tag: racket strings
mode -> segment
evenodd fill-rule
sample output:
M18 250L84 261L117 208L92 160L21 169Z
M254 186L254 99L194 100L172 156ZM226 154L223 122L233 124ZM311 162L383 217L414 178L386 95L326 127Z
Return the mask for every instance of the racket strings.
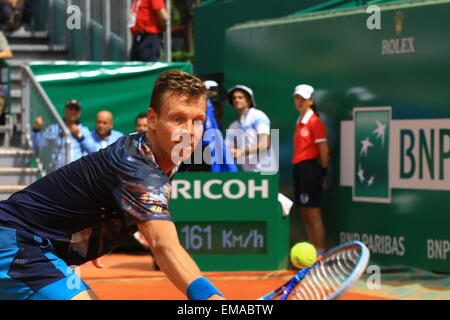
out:
M291 292L287 299L292 300L324 300L336 291L350 276L359 260L361 253L359 248L345 248L347 249L336 252L331 255L323 257L323 259L317 263L315 267L311 268L302 281L298 282Z

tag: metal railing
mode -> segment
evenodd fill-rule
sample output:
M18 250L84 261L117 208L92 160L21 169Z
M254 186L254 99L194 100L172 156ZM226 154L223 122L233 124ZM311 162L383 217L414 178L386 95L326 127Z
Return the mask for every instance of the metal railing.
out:
M9 147L13 132L13 119L10 113L11 109L11 67L6 60L0 59L0 92L3 96L0 101L0 118L4 116L4 123L0 123L0 133L4 133L3 140L3 147Z
M46 4L48 12L47 26L51 39L52 45L62 45L67 44L71 58L79 60L128 60L128 56L132 45L132 38L128 26L128 16L132 0L49 0ZM163 56L165 61L171 62L172 53L171 50L171 0L166 0L166 8L169 18L164 35L164 45ZM76 6L81 14L81 30L68 30L66 23L69 6Z
M71 161L71 134L64 122L46 93L34 76L29 66L24 66L22 76L22 86L23 90L22 99L22 106L23 110L22 123L23 132L22 141L22 145L32 148L35 154L37 166L40 172L41 177L67 164ZM42 128L38 131L34 130L35 122L38 117L42 119Z

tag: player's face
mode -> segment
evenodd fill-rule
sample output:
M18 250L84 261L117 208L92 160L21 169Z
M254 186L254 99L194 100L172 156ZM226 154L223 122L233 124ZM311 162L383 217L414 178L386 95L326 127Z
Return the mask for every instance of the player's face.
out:
M231 100L232 98L232 103L234 108L238 111L244 110L249 108L250 106L249 102L247 99L247 98L243 92L239 91L235 91L232 95Z
M136 122L136 124L135 128L136 132L143 132L148 130L147 119L148 118L138 118Z
M202 136L203 130L203 124L206 118L206 98L190 99L186 96L169 96L165 101L157 115L151 108L148 116L149 122L149 129L153 131L156 142L158 144L157 149L163 152L163 158L170 157L173 164L189 158Z

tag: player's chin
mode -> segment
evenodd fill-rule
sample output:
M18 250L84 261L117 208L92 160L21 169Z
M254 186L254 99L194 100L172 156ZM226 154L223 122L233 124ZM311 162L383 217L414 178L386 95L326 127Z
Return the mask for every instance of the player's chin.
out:
M184 161L190 159L194 149L190 147L188 147L180 150L177 151L179 152L175 152L172 149L171 158L172 163L176 164L182 161Z
M181 150L180 155L181 160L184 161L190 158L194 150L192 147L188 147Z

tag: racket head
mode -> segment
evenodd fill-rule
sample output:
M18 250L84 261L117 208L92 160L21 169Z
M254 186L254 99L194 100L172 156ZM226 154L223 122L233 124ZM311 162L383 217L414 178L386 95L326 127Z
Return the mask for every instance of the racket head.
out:
M352 286L361 276L366 270L370 257L370 253L368 249L362 242L357 241L353 241L342 244L327 251L323 256L319 257L311 267L300 270L294 277L276 290L259 299L264 300L332 300L336 299Z

